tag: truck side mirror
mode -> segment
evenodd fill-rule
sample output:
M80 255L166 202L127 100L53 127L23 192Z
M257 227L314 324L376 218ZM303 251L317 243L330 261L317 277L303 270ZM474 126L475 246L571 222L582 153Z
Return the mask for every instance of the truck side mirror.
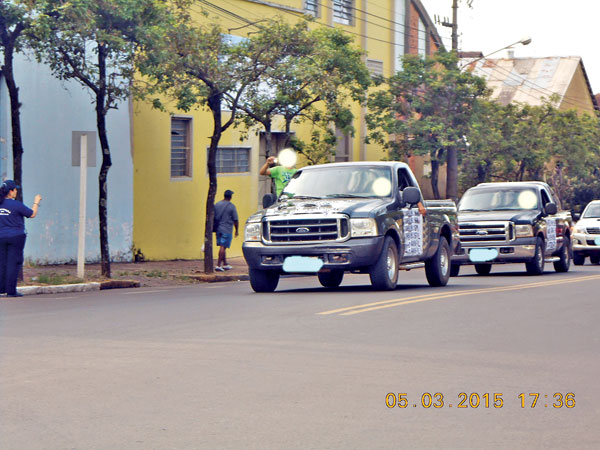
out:
M405 188L402 192L402 198L404 202L410 205L415 205L420 202L421 198L421 195L419 189L415 187L411 186Z
M545 205L545 212L549 215L553 215L557 213L558 209L557 210L557 205L554 203L550 202Z
M278 197L274 194L270 193L264 195L262 201L263 208L267 208L272 205L276 203Z

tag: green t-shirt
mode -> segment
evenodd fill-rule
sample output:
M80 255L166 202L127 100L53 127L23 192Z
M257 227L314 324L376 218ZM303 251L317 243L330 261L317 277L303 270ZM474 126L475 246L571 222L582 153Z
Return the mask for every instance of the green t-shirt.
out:
M279 196L289 181L298 170L294 168L288 168L281 166L277 166L270 169L270 173L269 175L275 182L277 196Z

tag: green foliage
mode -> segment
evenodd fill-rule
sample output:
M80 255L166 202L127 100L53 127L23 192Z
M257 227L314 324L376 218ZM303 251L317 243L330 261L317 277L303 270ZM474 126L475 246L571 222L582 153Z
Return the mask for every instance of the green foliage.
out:
M457 59L454 53L441 50L432 57L423 58L417 55L404 55L402 63L403 69L384 81L380 89L371 94L368 105L370 111L367 117L367 124L370 131L369 141L378 143L387 148L391 159L401 159L410 155L429 155L434 166L444 162L447 148L451 147L463 150L466 146L464 138L478 101L490 95L485 80L457 67ZM433 185L435 193L438 187Z

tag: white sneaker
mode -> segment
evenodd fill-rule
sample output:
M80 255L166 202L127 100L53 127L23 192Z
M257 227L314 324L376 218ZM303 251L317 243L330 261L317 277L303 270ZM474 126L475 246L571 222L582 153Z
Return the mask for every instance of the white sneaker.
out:
M224 268L220 266L216 266L218 267L215 267L215 271L223 272L224 270Z
M231 270L233 267L231 265L227 264L223 266L223 269L226 270Z

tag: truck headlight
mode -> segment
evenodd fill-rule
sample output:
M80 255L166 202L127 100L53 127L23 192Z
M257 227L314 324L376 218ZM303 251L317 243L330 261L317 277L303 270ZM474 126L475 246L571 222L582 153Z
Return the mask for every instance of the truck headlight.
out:
M261 222L254 222L252 223L247 223L245 227L244 236L245 241L261 241Z
M583 226L575 226L574 231L575 233L579 233L584 234L586 233L586 228Z
M516 237L533 237L533 227L530 225L525 224L527 225L516 225L515 227L515 231Z
M350 219L351 237L358 237L377 236L377 226L375 220L371 218L362 218L358 219Z

